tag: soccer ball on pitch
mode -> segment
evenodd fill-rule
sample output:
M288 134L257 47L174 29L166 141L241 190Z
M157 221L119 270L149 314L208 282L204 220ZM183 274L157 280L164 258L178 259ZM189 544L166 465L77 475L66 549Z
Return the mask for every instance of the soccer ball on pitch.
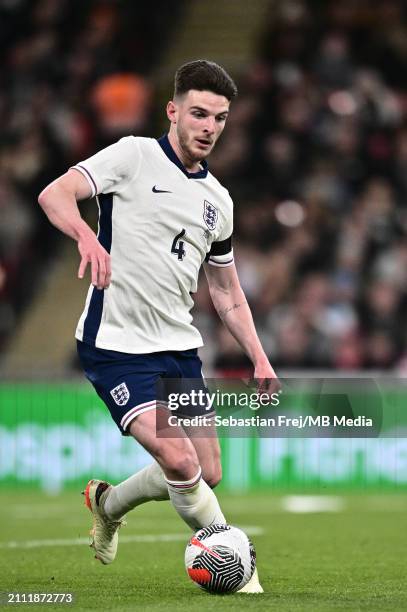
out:
M232 593L238 591L246 585L252 576L256 565L256 555L253 545L245 533L239 528L224 524L218 524L204 528L195 533L187 544L185 555L185 562L187 573L194 582L203 589L211 593Z

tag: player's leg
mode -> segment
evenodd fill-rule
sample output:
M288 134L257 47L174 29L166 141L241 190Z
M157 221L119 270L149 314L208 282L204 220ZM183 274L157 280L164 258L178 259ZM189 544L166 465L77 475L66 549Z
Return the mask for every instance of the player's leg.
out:
M215 424L208 413L205 401L203 405L195 407L191 406L188 410L190 411L187 416L197 416L205 417L205 425L201 426L191 427L184 426L185 431L193 444L197 454L206 481L211 487L215 487L220 481L222 477L221 452ZM206 391L206 385L202 375L202 364L197 354L186 350L179 361L182 371L184 377L183 384L199 390ZM256 568L250 581L238 593L260 594L264 592L260 584L257 569ZM188 392L188 388L183 389Z
M109 410L111 415L122 435L129 435L128 426L135 416L156 407L154 392L156 381L164 372L159 360L152 355L133 355L97 348L78 341L78 352L85 374ZM119 511L111 513L106 502L113 498L110 494L115 487L104 481L94 479L89 482L84 491L86 504L93 516L92 537L91 546L95 549L96 555L104 564L111 563L116 555L118 539L118 529L123 523L123 516L132 504L126 504L126 497L121 491L123 498L116 496L116 502L112 506ZM134 497L138 500L134 505L150 499L168 499L168 489L159 466L155 463L142 471Z
M111 488L109 495L106 500L105 505L105 511L110 518L117 520L136 507L149 501L158 501L169 500L169 496L167 484L162 470L159 464L155 460L153 462L121 482Z
M226 523L215 494L202 478L198 457L194 447L181 428L173 428L171 437L158 437L156 431L156 409L151 409L138 415L129 425L129 432L154 458L161 468L168 496L181 518L194 530L216 523ZM151 473L151 469L143 473L144 487L134 488L134 481L129 488L122 482L116 488L103 481L91 480L85 491L87 505L94 515L93 544L97 558L105 564L111 563L116 555L118 539L117 531L125 512L148 499L162 499L163 495L161 476L156 469L156 485L151 485L146 479ZM110 511L113 505L115 515Z
M190 439L196 451L202 471L202 475L205 481L211 488L215 488L220 482L222 478L221 451L215 425L212 419L210 426L200 427L184 427L186 434Z
M78 351L87 376L109 409L114 420L122 433L134 435L158 461L165 473L164 484L161 474L156 465L151 466L140 476L114 487L103 481L91 480L86 488L86 503L92 512L94 521L92 533L94 547L98 557L104 563L110 563L115 558L117 546L117 530L121 523L121 518L128 509L150 499L164 499L166 486L168 495L181 516L195 529L213 522L226 522L214 494L202 479L197 456L192 443L184 436L174 436L174 430L169 438L157 438L155 410L156 383L166 370L168 364L160 355L130 355L99 349L78 342ZM139 486L134 488L135 480Z
M157 435L155 410L138 416L130 425L130 434L147 449L159 464L164 474L170 499L174 507L182 519L194 530L215 523L222 523L226 522L216 497L211 489L202 478L202 472L197 454L193 445L181 427L171 427L171 435L167 437Z
M170 500L166 479L158 462L154 462L111 488L109 495L106 499L104 509L108 516L112 519L118 520L125 514L140 505L149 501ZM197 454L199 463L201 467L203 480L213 489L221 480L221 472L220 449L217 437L207 437L207 431L202 431L202 428L191 427L184 429L191 440Z
M208 427L195 427L185 428L186 432L194 446L200 463L202 468L202 472L206 474L205 480L209 486L214 487L220 482L222 476L221 457L220 447L215 425ZM257 567L252 577L248 583L238 592L243 593L256 594L264 592L259 582Z
M158 462L154 462L134 474L124 481L112 487L105 503L105 511L110 518L118 520L125 514L140 505L149 501L161 501L170 499L166 480L163 472ZM212 489L221 481L221 472L220 449L217 437L202 437L208 433L200 428L185 428L187 435L191 440L195 449L202 472L202 478Z
M173 352L169 358L175 378L166 381L166 390L169 395L173 390L176 394L188 395L191 399L190 404L179 406L174 412L182 421L184 430L194 446L202 471L202 475L206 483L213 489L220 482L222 474L220 448L214 419L215 413L213 409L208 409L207 395L208 391L202 372L202 363L196 349ZM191 426L186 424L190 419L195 417L202 420L204 424Z
M169 500L170 496L167 480L159 463L155 461L119 484L113 486L103 481L92 481L99 485L102 492L100 502L103 506L104 513L111 521L120 521L125 514L140 505L149 501ZM195 448L201 468L201 474L204 481L212 488L220 481L221 471L219 444L217 438L211 438L209 441L201 438L195 438L192 434L192 442ZM175 447L175 452L181 453L174 442L177 438L170 437L170 446ZM169 479L178 482L180 474L173 473ZM189 428L195 431L196 428Z
M105 508L111 518L116 519L137 506L147 501L169 499L167 483L161 468L157 461L153 463L112 488L106 501ZM172 391L187 391L191 388L200 389L206 389L202 376L202 365L196 350L178 352L168 353L160 358L161 365L170 379L165 378L165 387L166 397ZM220 451L214 426L209 432L207 427L202 435L198 431L197 436L209 439L215 438L207 444L202 444L202 440L197 441L196 447L204 481L212 488L219 482L221 474ZM206 405L198 408L196 414L207 417ZM189 429L193 443L195 438L194 433L199 429L195 427ZM180 385L185 384L185 388L180 389ZM195 413L190 413L186 415L192 417ZM170 438L175 434L171 433Z

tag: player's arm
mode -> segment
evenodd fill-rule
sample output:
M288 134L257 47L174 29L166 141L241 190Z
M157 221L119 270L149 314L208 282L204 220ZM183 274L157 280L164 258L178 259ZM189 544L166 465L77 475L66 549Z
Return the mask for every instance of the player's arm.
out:
M79 251L81 258L78 273L78 278L83 278L87 265L91 263L91 283L99 289L103 289L109 286L111 274L110 256L100 243L95 233L81 217L77 202L90 197L92 190L86 178L78 171L71 168L67 173L57 179L45 188L38 197L38 201L51 223L65 234L77 241Z
M269 384L265 383L265 389L275 389L277 377L263 349L257 334L250 308L240 284L234 262L233 264L223 267L218 267L208 264L204 264L204 268L208 282L210 295L216 311L226 327L239 343L252 362L255 370L254 375L257 380L261 381L274 380Z

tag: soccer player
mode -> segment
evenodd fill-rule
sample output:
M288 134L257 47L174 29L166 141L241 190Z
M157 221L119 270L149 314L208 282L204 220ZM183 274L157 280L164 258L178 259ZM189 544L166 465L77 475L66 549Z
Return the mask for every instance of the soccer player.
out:
M127 136L75 166L44 189L38 200L52 224L76 241L81 258L78 275L82 279L89 263L91 270L91 283L76 333L79 356L86 375L107 406L121 433L135 438L154 458L153 463L116 486L96 479L90 481L85 489L86 503L93 515L92 544L98 559L105 564L112 563L116 554L119 528L126 512L147 501L169 499L180 516L193 530L226 521L213 490L222 477L219 443L216 436L187 437L182 429L180 434L161 438L156 431L156 414L162 408L156 392L157 382L164 379L202 380L201 362L196 351L204 343L190 316L200 268L204 265L212 300L221 319L253 362L255 378L263 383L263 390L275 388L276 375L258 339L250 310L239 282L233 258L232 240L232 201L227 190L210 174L206 160L224 129L231 101L237 94L236 85L224 69L211 61L197 60L181 66L176 73L174 99L166 104L170 132L159 139ZM99 210L99 231L97 237L81 216L76 202L97 195ZM263 592L256 574L245 588L245 592ZM197 407L194 414L209 416L204 407Z

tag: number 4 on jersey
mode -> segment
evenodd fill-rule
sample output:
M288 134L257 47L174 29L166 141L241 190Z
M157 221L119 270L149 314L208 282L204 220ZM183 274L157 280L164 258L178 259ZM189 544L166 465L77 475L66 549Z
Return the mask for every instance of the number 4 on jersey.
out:
M182 261L186 253L184 249L184 243L185 242L180 239L185 235L186 231L184 228L180 233L176 235L173 241L171 249L171 253L177 254L178 260Z

